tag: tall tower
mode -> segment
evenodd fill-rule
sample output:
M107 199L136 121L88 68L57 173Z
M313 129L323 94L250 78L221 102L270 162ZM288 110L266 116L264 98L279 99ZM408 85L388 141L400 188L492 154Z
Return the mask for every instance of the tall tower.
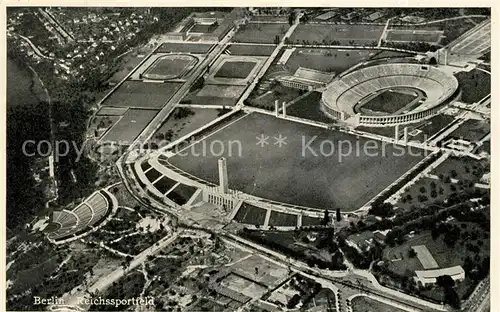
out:
M403 139L405 146L408 142L408 127L404 127L404 131Z
M399 141L399 124L396 124L395 129L394 137L394 141L397 142Z
M226 158L222 157L218 160L219 176L219 188L220 192L224 193L228 193L228 180L227 167Z

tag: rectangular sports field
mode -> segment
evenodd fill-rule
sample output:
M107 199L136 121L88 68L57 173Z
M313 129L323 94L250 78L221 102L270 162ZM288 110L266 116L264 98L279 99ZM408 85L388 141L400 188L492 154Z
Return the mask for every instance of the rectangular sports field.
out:
M242 25L238 31L234 36L232 40L234 42L257 43L262 43L275 44L275 37L279 35L280 41L281 40L290 27L288 23L251 23L244 25Z
M348 69L358 63L368 60L378 52L378 50L358 49L332 49L310 48L297 48L288 60L285 67L293 74L299 67L303 67L328 72L332 72L338 74Z
M165 76L176 76L180 75L189 64L194 60L186 57L161 57L154 62L144 73L145 74Z
M191 43L177 43L167 42L169 43L164 43L154 52L160 53L177 52L181 52L197 54L204 54L209 52L213 45L214 44Z
M358 45L363 45L375 42L377 42L383 32L384 26L378 25L354 25L310 24L299 24L291 36L290 41L294 43L298 43L309 42L310 44L319 43L325 43L329 44L333 41L339 41L341 45L347 45L351 44Z
M291 214L275 211L271 211L271 213L269 221L269 225L272 226L297 226L297 220L298 216L293 214Z
M231 124L185 150L183 156L179 154L169 159L172 164L196 176L218 184L218 160L222 155L227 158L230 187L256 196L287 203L319 208L340 208L344 211L352 211L361 207L422 159L425 155L411 156L404 147L384 144L366 139L341 132L328 130L277 118L267 115L252 113ZM257 145L260 135L265 139L261 145ZM364 152L364 147L372 146L371 150ZM279 144L280 135L286 144ZM412 149L413 154L417 154L418 150ZM204 153L202 158L195 156ZM372 149L378 143L378 149Z
M102 140L105 141L121 142L125 145L131 144L133 141L142 131L158 112L157 110L129 109L123 116L121 120L110 129L103 138Z
M247 78L257 63L256 62L238 61L226 61L219 69L216 73L214 77L230 78L234 78L243 79Z
M136 81L125 81L122 85L105 100L103 104L105 106L125 107L146 108L162 108L181 86L183 83L159 83Z
M363 109L367 109L372 111L388 113L392 114L396 112L414 100L416 98L412 95L398 92L389 91L385 91L378 94L362 106Z
M244 91L246 87L245 86L223 85L218 84L216 85L210 85L208 84L203 86L203 88L189 94L185 96L181 103L190 104L213 105L231 106L235 105L241 95Z
M242 44L232 44L225 50L228 51L230 55L236 55L236 56L240 55L255 56L269 56L272 54L276 47L276 45L262 45Z
M259 207L257 207L247 203L243 203L236 214L234 218L235 221L246 224L260 225L260 226L264 225L265 218L266 216L267 210Z
M417 31L419 30L402 30L390 29L387 33L386 41L392 41L415 42L419 42L438 43L443 33L442 31L423 30Z
M189 30L189 32L196 33L211 33L215 31L218 27L218 25L216 24L195 24Z

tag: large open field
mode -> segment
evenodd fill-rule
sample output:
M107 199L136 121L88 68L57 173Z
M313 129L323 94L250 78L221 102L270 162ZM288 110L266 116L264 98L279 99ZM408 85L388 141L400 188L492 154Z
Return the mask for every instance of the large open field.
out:
M219 84L215 85L206 84L202 88L189 93L180 102L186 104L211 105L231 106L235 105L241 95L244 91L246 87L245 86L227 85L223 85Z
M289 40L294 43L300 43L319 44L323 43L330 44L335 41L337 41L342 45L369 45L375 42L377 42L383 31L384 26L378 25L343 25L321 24L300 24L295 30Z
M113 94L104 101L103 105L108 106L125 107L148 108L160 108L165 105L167 101L171 98L183 83L147 83L139 81L125 81Z
M387 31L386 41L407 42L419 42L438 43L443 33L442 31L422 30L421 31L415 30L398 30L392 29Z
M198 54L204 54L208 52L212 48L213 44L191 43L175 43L169 42L167 43L163 43L155 52L159 53L178 52L182 52Z
M356 64L367 60L376 55L377 51L364 49L363 50L351 49L329 49L307 48L297 48L287 62L286 67L292 74L300 67L304 67L338 74L348 69Z
M360 296L352 299L352 311L355 312L406 312L398 308L367 297Z
M169 159L172 164L196 176L212 182L218 182L217 159L224 155L227 159L230 187L254 195L278 201L323 209L328 208L341 208L344 212L358 209L423 158L423 151L421 156L411 156L401 148L376 142L367 143L367 139L340 132L333 131L275 118L271 116L253 113L231 124L185 150L184 157L179 154ZM269 136L267 143L261 148L256 137ZM286 137L286 145L277 146L279 136ZM363 146L373 146L368 154L364 152ZM205 151L205 157L194 156ZM373 147L378 143L380 147L374 152Z
M232 44L225 50L231 55L237 55L260 56L270 56L275 49L277 45L263 45L241 44Z
M157 114L157 110L130 109L123 115L122 119L109 130L101 140L106 141L120 142L125 145L131 144L133 141L142 131L153 118Z
M241 25L239 30L234 36L232 42L258 43L262 43L275 44L275 39L278 35L281 40L286 32L290 27L288 23L271 23L267 24L263 23L250 23L245 25Z
M253 62L237 61L231 61L227 60L218 70L213 77L232 78L243 79L247 78L250 73L256 65L257 63Z
M143 74L144 77L154 79L170 79L179 77L185 74L186 71L198 61L195 57L188 55L184 55L181 54L177 55L166 55L159 58L149 67L146 70Z
M219 111L215 109L193 108L183 108L183 110L188 109L189 115L185 116L180 113L180 108L176 108L169 116L167 119L155 133L153 137L154 138L160 141L168 142L172 142L181 137L207 124L218 117Z

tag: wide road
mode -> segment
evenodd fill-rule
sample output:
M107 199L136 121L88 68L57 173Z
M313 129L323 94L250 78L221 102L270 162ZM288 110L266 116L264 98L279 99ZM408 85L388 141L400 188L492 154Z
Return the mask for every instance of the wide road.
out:
M201 64L194 69L194 71L186 81L148 125L134 141L130 146L128 150L132 150L147 142L161 125L175 107L175 106L189 90L192 85L213 61L225 50L230 39L231 39L235 32L234 27L216 46L201 63Z

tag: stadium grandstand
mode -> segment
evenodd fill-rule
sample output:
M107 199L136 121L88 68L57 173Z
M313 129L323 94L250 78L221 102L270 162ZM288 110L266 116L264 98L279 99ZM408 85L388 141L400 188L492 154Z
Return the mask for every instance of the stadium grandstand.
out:
M104 219L111 211L115 205L114 203L113 196L108 191L103 190L95 192L84 201L72 210L68 210L64 209L60 211L54 211L52 215L52 219L51 223L54 230L48 234L48 238L55 242L64 240L65 241L72 238L76 239L82 236L87 231Z
M332 81L334 74L306 68L300 67L296 70L295 75L288 76L284 76L277 79L283 86L297 89L306 90L311 90L317 88L325 87L328 83Z
M426 65L406 63L393 63L372 66L359 69L348 73L336 79L328 85L322 96L322 108L330 117L345 122L354 126L385 126L417 122L429 118L435 114L458 93L458 80L452 75L444 72L437 67ZM355 111L355 106L360 107L367 103L366 99L386 90L391 90L398 88L406 88L420 91L425 95L425 99L417 106L408 111L400 113L377 115L366 114Z

